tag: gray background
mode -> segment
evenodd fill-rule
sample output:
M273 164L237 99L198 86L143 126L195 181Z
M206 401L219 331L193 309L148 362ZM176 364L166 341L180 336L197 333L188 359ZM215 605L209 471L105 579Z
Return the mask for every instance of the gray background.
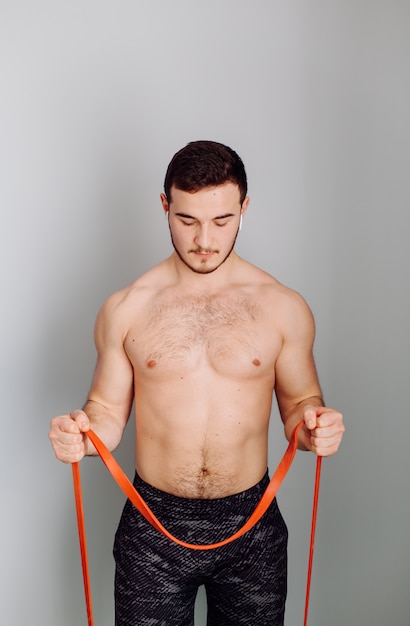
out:
M253 0L35 1L0 2L0 128L1 284L2 480L0 622L8 626L72 626L86 623L69 466L56 462L47 438L50 417L82 405L88 391L95 358L92 334L95 316L104 299L170 253L169 235L158 199L166 166L173 153L191 139L221 140L238 150L248 168L251 202L238 243L238 253L304 294L316 317L318 329L315 353L327 403L345 412L347 431L341 452L324 464L310 615L311 626L403 626L410 623L409 456L409 295L410 3L396 0ZM111 546L124 498L99 461L87 458L82 467L96 626L113 625ZM290 529L290 568L286 626L302 624L315 457L300 452L278 498ZM272 414L270 465L273 469L286 447L276 410ZM133 465L133 429L131 424L116 456L131 476ZM197 625L206 623L203 592L197 602Z

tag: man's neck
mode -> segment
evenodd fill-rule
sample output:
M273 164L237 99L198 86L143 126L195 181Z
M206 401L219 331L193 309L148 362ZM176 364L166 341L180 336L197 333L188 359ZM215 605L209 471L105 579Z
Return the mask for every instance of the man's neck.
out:
M169 259L177 279L181 286L197 291L202 291L206 292L213 291L217 291L226 288L232 284L238 263L240 259L234 250L232 251L228 258L218 267L213 272L205 273L195 272L181 260L176 252L173 252Z

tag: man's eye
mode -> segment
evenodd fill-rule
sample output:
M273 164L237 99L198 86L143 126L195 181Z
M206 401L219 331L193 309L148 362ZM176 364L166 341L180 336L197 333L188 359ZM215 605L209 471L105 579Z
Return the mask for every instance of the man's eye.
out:
M189 226L193 225L194 223L194 221L192 220L181 220L184 225Z
M216 221L218 222L215 222L216 226L221 227L223 227L227 225L227 221L220 222Z

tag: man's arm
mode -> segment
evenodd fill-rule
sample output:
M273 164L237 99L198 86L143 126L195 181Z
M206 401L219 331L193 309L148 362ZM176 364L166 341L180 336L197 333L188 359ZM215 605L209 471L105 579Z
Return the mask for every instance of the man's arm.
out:
M324 406L322 395L312 351L315 333L314 319L309 308L301 296L292 292L286 299L285 309L283 313L283 346L276 364L276 382L275 391L282 420L284 424L285 434L288 440L297 424L303 421L304 425L299 433L299 449L309 450L320 456L328 456L335 453L338 449L344 432L343 417L339 412Z
M119 444L124 429L129 417L133 399L133 371L132 366L125 352L123 343L127 329L126 321L123 317L120 297L115 293L103 306L97 318L95 326L95 341L98 357L93 379L87 402L82 410L76 410L69 414L56 417L52 420L49 435L54 451L58 459L67 463L79 461L83 456L95 454L95 450L85 433L90 428L96 432L111 451Z

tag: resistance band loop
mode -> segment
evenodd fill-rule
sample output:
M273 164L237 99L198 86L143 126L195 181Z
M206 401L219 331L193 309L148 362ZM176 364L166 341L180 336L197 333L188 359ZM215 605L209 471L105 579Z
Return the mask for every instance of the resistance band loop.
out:
M212 544L193 544L185 542L175 537L163 526L137 491L104 444L92 430L86 432L99 455L117 483L128 498L150 524L170 540L186 548L196 550L208 550L218 548L235 540L250 530L262 517L272 502L293 461L297 449L298 439L298 433L304 422L297 426L293 432L287 449L262 497L251 516L237 532L222 541ZM80 547L88 621L88 626L93 626L92 607L85 532L79 464L73 462L72 467ZM321 462L321 457L317 457L316 479L313 508L310 549L306 598L304 626L307 626L307 617L315 532L318 502Z

